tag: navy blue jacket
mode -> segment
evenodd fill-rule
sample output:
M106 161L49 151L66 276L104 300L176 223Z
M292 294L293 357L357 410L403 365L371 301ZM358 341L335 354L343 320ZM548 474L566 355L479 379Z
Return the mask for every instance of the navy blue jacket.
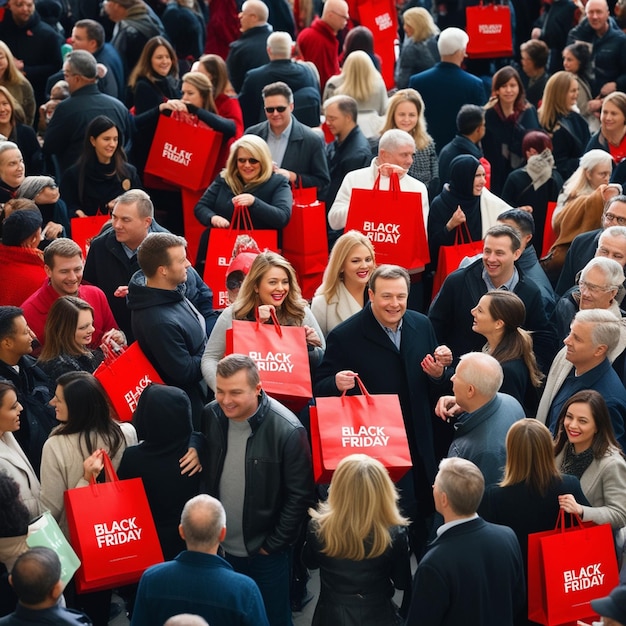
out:
M516 536L510 528L488 523L479 517L450 528L434 541L418 566L414 579L413 599L405 626L458 626L462 624L486 626L513 626L515 618L521 617L526 606L526 588L522 554Z

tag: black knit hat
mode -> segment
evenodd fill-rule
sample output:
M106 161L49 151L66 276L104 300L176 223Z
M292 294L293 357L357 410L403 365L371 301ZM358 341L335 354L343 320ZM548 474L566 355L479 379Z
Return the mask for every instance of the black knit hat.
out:
M2 243L7 246L19 246L36 232L42 225L42 216L39 210L29 209L21 209L13 212L2 224Z

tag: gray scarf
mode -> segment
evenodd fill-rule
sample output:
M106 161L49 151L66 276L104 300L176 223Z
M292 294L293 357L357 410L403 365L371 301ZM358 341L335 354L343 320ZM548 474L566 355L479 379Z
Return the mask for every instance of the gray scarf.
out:
M547 182L551 178L554 165L554 158L552 153L549 149L545 149L541 154L531 156L528 160L527 164L523 169L529 176L531 178L533 187L535 191Z

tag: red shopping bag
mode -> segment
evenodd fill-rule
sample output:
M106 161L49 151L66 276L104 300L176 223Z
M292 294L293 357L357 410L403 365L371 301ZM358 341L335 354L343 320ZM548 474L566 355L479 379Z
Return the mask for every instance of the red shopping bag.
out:
M94 374L104 387L121 421L131 421L140 396L144 389L151 383L164 383L139 346L138 342L135 342L119 354L114 356L108 355L104 362L99 365Z
M183 188L181 193L183 212L183 219L184 235L187 242L187 254L189 259L194 262L197 256L198 248L201 236L205 230L205 226L201 224L195 216L194 211L195 207L203 195L204 191L194 191Z
M75 576L76 586L79 593L112 588L137 582L148 567L163 561L163 555L141 477L119 481L109 457L105 452L104 459L106 482L98 484L92 477L91 485L64 491L64 498L71 544L81 560L81 565Z
M261 324L257 318L256 322L233 320L232 329L227 330L226 339L226 354L238 353L250 356L257 365L263 387L267 394L282 403L295 412L301 410L312 397L312 388L305 328L280 325L272 310L272 324Z
M317 200L317 188L308 188L294 187L293 192L294 198L291 217L288 224L283 230L283 256L288 259L296 271L300 288L305 299L311 299L322 281L324 271L328 261L328 245L325 204Z
M213 306L217 309L228 307L228 297L225 285L226 272L232 258L233 250L237 237L242 234L249 234L257 243L261 252L267 249L278 252L278 233L274 230L256 230L252 228L252 222L247 207L235 206L230 228L209 228L208 244L205 265L203 275L204 282L212 289L214 296Z
M510 6L506 5L483 5L482 0L479 5L466 7L466 31L469 36L469 42L467 46L467 55L471 58L485 58L508 57L512 56L512 34Z
M556 240L556 236L552 224L552 220L557 204L556 202L548 202L545 221L541 256L542 258L548 255L552 247Z
M610 524L596 525L592 522L583 522L578 516L574 516L578 525L565 529L564 511L560 510L555 529L528 535L528 618L545 626L554 626L589 618L590 622L595 613L590 604L591 600L607 595L618 583L617 559Z
M374 36L374 51L381 59L381 72L387 89L392 89L395 85L394 73L395 61L395 45L398 38L397 15L396 3L392 0L359 0L358 5L358 11L357 16L350 12L351 18L371 30Z
M109 215L101 214L93 216L71 218L71 230L72 240L76 242L81 248L83 255L85 259L92 239L96 237L100 232L102 228L110 219Z
M222 135L202 122L195 116L174 111L171 116L160 115L155 133L145 167L145 172L158 177L170 183L193 190L205 189L209 185L222 142Z
M363 453L379 460L388 470L392 480L397 481L412 467L412 463L400 404L397 394L369 394L358 375L356 381L363 395L346 395L346 391L339 397L321 397L315 399L315 405L310 412L312 448L315 480L319 483L328 483L339 462L350 454Z
M387 263L399 265L408 269L416 269L424 267L430 260L422 209L422 197L420 192L406 192L400 190L400 180L394 172L390 177L390 189L386 191L380 189L380 174L377 178L373 189L352 189L345 231L353 229L360 231L371 240L376 252L376 257L379 264Z
M471 241L471 237L466 222L456 227L454 246L440 246L437 267L433 280L433 285L432 294L433 298L437 295L446 277L457 269L461 261L466 257L472 257L483 251L483 240Z

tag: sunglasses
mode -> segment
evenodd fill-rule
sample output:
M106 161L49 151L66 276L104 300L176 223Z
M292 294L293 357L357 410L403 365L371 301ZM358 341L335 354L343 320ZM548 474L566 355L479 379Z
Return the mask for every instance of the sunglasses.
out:
M241 164L249 163L251 165L256 165L260 163L259 159L254 158L250 158L238 157L237 160L238 163Z
M273 114L275 111L279 113L282 113L286 111L287 107L288 106L277 106L275 107L265 107L265 112L269 114Z

